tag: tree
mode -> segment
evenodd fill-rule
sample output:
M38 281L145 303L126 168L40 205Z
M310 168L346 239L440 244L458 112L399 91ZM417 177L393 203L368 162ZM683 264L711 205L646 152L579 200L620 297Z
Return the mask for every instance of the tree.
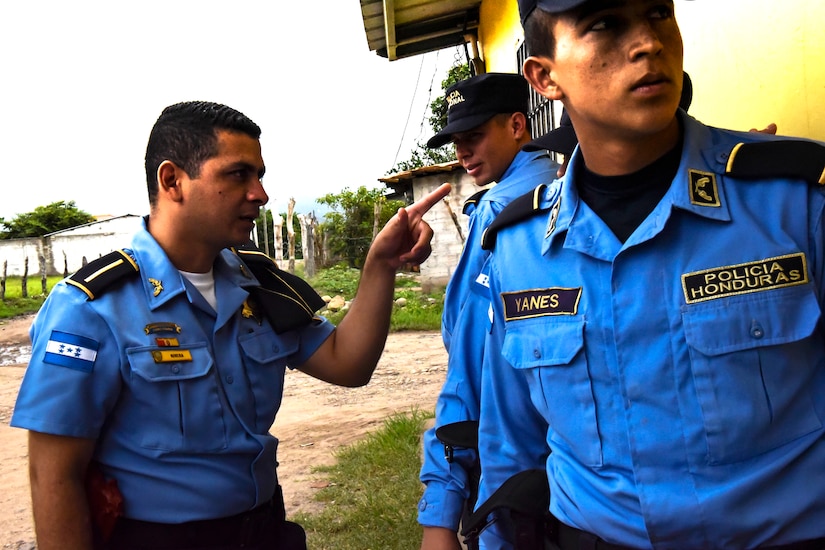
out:
M448 144L442 147L434 149L427 148L425 143L417 142L408 160L399 162L387 172L387 175L404 171L411 170L425 166L439 164L456 160L453 144ZM430 103L431 115L428 120L434 135L446 126L447 120L446 90L454 84L471 76L469 65L464 64L450 67L447 76L441 83L443 94Z
M404 205L403 201L386 199L381 189L369 190L362 185L355 192L347 188L337 194L328 194L316 200L320 204L327 205L331 210L325 214L324 221L320 226L321 231L326 233L328 245L331 254L346 261L350 267L362 267L372 240L376 210L379 217L378 222L381 227ZM376 202L380 207L376 209Z
M10 221L0 218L0 223L5 229L0 232L0 239L12 239L32 237L40 237L53 232L74 227L95 221L94 216L77 208L74 201L58 201L45 206L38 206L34 211L18 215Z

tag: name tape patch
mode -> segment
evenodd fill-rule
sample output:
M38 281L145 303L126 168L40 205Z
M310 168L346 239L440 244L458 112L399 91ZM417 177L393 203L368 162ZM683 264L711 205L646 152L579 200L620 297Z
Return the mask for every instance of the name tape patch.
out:
M501 297L503 302L506 321L554 315L576 315L583 288L551 288L502 293Z
M747 263L725 266L689 273L682 275L682 282L686 303L694 303L736 295L763 291L808 283L807 261L803 252L789 255L770 258Z
M151 352L155 363L182 362L180 361L191 362L192 360L192 356L190 350L157 350Z

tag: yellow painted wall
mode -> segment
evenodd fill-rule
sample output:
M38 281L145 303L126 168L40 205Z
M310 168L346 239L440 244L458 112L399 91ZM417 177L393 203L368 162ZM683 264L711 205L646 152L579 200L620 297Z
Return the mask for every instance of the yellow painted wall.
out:
M825 28L825 0L675 0L676 12L685 45L685 68L692 77L695 91L690 113L707 124L741 130L764 126L771 122L778 123L780 134L806 137L825 141ZM515 52L522 38L516 0L483 0L481 6L479 37L481 53L488 72L517 72Z
M523 33L520 23L518 9L516 0L483 0L481 5L480 16L479 41L481 45L481 56L485 60L486 72L496 72L517 73L516 51L523 37Z
M825 3L821 0L676 0L676 13L685 45L685 67L694 82L694 97L690 112L703 122L712 125L745 130L775 121L779 127L779 134L801 136L825 141L825 30L822 25L825 20Z

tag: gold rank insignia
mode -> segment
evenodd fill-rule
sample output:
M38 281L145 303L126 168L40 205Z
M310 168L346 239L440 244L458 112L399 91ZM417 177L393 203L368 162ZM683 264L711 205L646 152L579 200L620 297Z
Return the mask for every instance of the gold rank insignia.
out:
M156 279L152 278L148 278L148 282L153 286L153 296L157 297L162 291L163 289L162 282Z
M144 330L147 335L155 333L168 332L181 333L181 327L175 323L169 322L158 322L156 323L150 323L145 326Z
M690 197L691 203L698 206L719 207L721 204L719 197L716 176L715 174L691 169L689 170L690 190Z
M262 324L262 320L259 315L258 310L257 304L253 301L252 302L248 297L244 302L242 306L242 311L241 313L244 318L252 318L260 325Z

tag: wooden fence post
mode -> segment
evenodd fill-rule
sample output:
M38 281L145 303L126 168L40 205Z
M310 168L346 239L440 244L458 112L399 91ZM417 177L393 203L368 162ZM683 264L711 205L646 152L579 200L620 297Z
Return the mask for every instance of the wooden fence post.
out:
M22 286L21 291L21 295L24 299L28 297L27 281L28 277L28 256L26 256L24 262L24 270L23 275L21 281Z
M2 279L0 279L0 300L5 300L6 287L7 271L7 267L8 261L4 259Z

